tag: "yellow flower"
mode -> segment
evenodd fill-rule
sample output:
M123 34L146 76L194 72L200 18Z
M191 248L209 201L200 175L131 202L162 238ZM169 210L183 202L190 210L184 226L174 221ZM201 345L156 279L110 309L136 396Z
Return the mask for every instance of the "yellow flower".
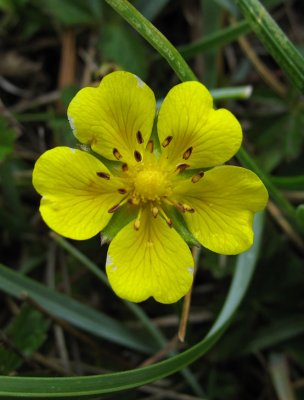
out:
M108 74L97 88L85 88L79 91L69 106L68 117L75 136L82 143L90 146L93 151L107 159L116 161L113 168L108 169L100 159L87 152L66 147L58 147L45 152L37 161L33 173L33 185L42 196L40 208L41 215L50 228L68 238L81 240L90 238L105 228L116 210L124 206L135 215L133 221L127 223L114 238L109 246L106 269L110 284L119 297L139 303L151 296L161 303L174 303L187 293L193 281L193 258L188 246L178 233L168 215L170 208L174 207L181 212L189 230L202 245L215 252L225 254L237 254L249 248L253 241L252 221L254 213L264 208L268 197L266 189L258 177L249 170L234 166L219 166L204 172L203 170L223 163L232 157L240 147L242 136L241 128L235 117L226 109L214 110L210 93L200 82L184 82L172 88L162 103L157 120L157 131L160 147L151 139L156 107L155 97L151 89L137 77L130 73L121 71Z

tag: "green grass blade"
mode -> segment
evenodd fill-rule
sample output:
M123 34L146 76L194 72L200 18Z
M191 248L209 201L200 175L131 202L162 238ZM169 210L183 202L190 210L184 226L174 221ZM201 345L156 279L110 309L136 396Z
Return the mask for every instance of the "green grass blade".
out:
M192 80L197 80L196 76L177 50L161 32L149 21L145 18L126 0L106 0L107 3L119 14L137 31L156 49L159 54L164 55L169 64L179 77L181 81Z
M278 188L282 189L299 190L303 190L304 186L304 175L300 175L298 176L273 176L270 178L273 184L277 186Z
M67 322L94 335L139 351L151 353L157 346L146 338L140 336L129 330L121 323L100 312L93 309L63 294L54 291L39 283L12 270L0 264L0 290L10 295L18 298L25 293L32 299L51 314L58 317Z
M233 316L245 294L253 274L260 248L263 224L263 214L256 214L254 226L255 234L255 243L249 250L238 257L234 276L226 301L218 318L209 332L199 343L187 350L169 359L144 368L135 369L118 373L83 377L55 378L2 377L0 377L0 397L8 399L27 398L41 398L46 399L57 398L77 398L92 397L104 394L112 393L140 386L168 376L180 370L204 355L217 341L229 325Z
M208 35L201 39L188 45L177 47L180 53L186 60L202 52L208 51L208 50L223 46L233 41L239 37L251 31L248 21L241 21L232 26L230 26L224 29L220 30Z
M214 100L217 101L217 100L238 99L243 99L241 100L247 99L251 96L252 92L252 86L250 85L246 85L248 86L230 87L211 89L210 91Z
M249 23L252 29L260 40L282 69L283 69L290 80L303 94L304 90L304 59L299 52L276 23L263 6L258 0L235 0L245 18Z

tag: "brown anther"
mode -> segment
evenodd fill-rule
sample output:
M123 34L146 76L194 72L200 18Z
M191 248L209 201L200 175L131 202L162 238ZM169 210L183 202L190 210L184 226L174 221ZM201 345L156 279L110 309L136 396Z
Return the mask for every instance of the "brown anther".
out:
M189 212L191 213L195 212L195 209L192 207L186 204L181 205L183 206L185 212Z
M204 175L204 173L205 172L201 171L199 173L192 176L191 180L193 183L197 183Z
M110 178L110 174L109 174L105 172L96 172L97 176L104 179L109 180Z
M108 213L113 213L119 209L120 208L120 204L117 204L115 205L108 210Z
M136 150L134 152L134 157L137 162L140 162L142 160L142 156L140 152Z
M113 150L113 154L116 159L119 160L123 157L122 156L119 151L115 148Z
M139 230L140 226L140 220L138 219L137 218L134 222L134 228L137 232Z
M119 188L121 189L118 189L118 191L120 194L124 194L127 193L127 190L123 188Z
M192 146L190 147L185 151L183 155L183 159L188 160L192 153L193 148Z
M137 142L140 144L144 143L144 140L141 132L139 131L137 131L136 136Z
M147 144L147 150L151 153L153 153L154 149L154 143L152 139L150 139Z
M173 138L173 136L169 136L162 142L162 146L165 147L167 147L169 145Z
M169 227L172 228L173 224L173 223L171 219L167 219L167 221L166 221Z
M155 206L153 206L151 210L153 217L156 218L159 212L159 209Z
M122 166L122 171L124 172L128 171L128 167L127 163L123 163Z
M183 172L186 168L190 167L190 165L183 163L182 164L178 164L176 167L176 171L179 173Z

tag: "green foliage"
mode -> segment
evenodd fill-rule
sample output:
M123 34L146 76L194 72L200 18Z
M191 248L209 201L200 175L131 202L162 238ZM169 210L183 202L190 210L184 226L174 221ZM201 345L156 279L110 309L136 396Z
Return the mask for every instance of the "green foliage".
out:
M104 57L120 66L122 69L130 71L145 79L147 75L147 62L146 53L147 51L140 38L133 33L129 28L129 27L123 24L115 22L110 22L101 27L100 49Z
M0 164L4 159L5 157L13 152L13 148L14 142L16 138L16 134L14 130L9 128L6 123L4 119L0 118L0 133L1 131L0 140Z
M304 353L303 287L304 177L303 151L304 135L303 99L300 94L304 81L302 7L301 2L242 0L202 0L198 2L151 1L93 0L0 0L0 77L1 116L0 126L0 263L1 316L0 321L0 398L77 398L109 396L114 399L143 399L153 395L164 398L191 396L210 400L303 399ZM262 216L258 216L255 227L255 244L249 251L237 257L219 256L205 249L200 250L185 343L179 348L175 341L182 304L170 306L157 304L150 300L138 305L120 300L113 295L104 272L106 244L101 247L99 238L75 243L50 233L38 214L39 198L32 187L31 174L35 161L44 150L56 146L78 147L66 117L66 108L74 94L83 85L97 85L104 73L121 68L135 72L154 89L159 105L170 88L180 80L199 79L210 87L217 108L229 108L240 120L244 133L244 142L234 162L256 171L266 185L273 203L263 225ZM72 56L63 69L77 77L73 85L58 88L63 38L67 31L75 40L76 69L72 67ZM265 81L265 76L240 48L237 40L245 35L252 51L270 74L284 89L280 95ZM119 210L102 233L103 239L110 239L133 218L127 205ZM174 226L190 245L197 245L180 216L171 211ZM59 326L62 334L59 339L53 328ZM230 24L231 15L239 21Z

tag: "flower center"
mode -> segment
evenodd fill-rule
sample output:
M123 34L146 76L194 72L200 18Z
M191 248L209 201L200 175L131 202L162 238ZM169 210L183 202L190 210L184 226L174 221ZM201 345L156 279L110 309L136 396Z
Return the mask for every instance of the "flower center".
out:
M167 196L169 189L169 184L167 174L160 170L152 169L144 169L139 171L134 178L134 186L136 195L143 201L153 201L158 200L162 197Z

